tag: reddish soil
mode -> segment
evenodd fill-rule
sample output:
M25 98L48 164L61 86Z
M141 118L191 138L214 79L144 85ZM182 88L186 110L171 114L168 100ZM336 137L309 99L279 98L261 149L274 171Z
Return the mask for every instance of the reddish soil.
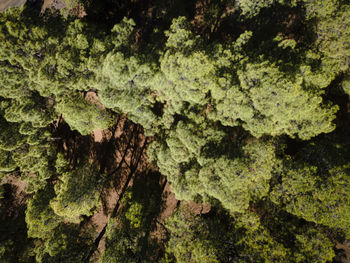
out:
M91 92L87 92L85 98L87 101L91 102L101 109L105 109L105 107L100 101L96 92L89 91Z
M20 177L12 175L9 175L2 179L1 183L0 184L2 185L9 184L13 187L14 191L12 194L14 198L15 196L14 205L17 207L24 205L26 205L26 201L28 197L27 193L26 192L27 183L23 181L20 180Z
M209 203L203 204L198 204L192 201L191 201L189 202L188 203L189 207L195 215L201 214L205 214L210 212L211 208L211 205Z
M176 198L174 193L172 192L170 184L167 182L165 186L161 197L162 199L162 206L161 211L156 220L156 228L150 233L150 237L158 241L159 245L165 243L167 236L167 232L165 228L166 220L168 218L175 212L176 208L180 206L187 205L192 211L195 215L208 213L211 208L210 204L198 204L192 201L190 202L181 202Z
M164 200L164 206L165 208L158 218L160 222L164 223L164 222L167 218L171 216L175 209L179 201L175 198L175 194L172 192L170 184L167 182L163 192L162 197Z
M97 211L90 220L90 224L94 226L96 233L95 239L98 235L103 229L108 222L109 219L117 202L120 193L118 193L116 189L112 188L109 189L105 189L103 193L101 206L99 207ZM104 236L99 244L97 251L93 257L94 257L96 262L100 262L98 260L100 254L105 248L105 238Z
M103 132L105 132L101 129L98 129L93 132L94 141L97 143L101 143L103 140L104 135Z
M337 243L336 247L337 249L341 249L344 250L345 254L345 257L341 258L341 262L344 263L350 263L350 240L348 240L343 243L344 244Z
M155 227L150 233L150 238L156 240L160 244L161 244L165 243L166 239L167 239L165 225L165 220L172 215L172 214L175 210L177 206L179 201L175 198L175 194L171 191L170 185L167 181L161 196L162 202L162 207L160 213L156 219L156 223Z
M116 118L116 123L113 127L103 130L96 130L89 136L81 136L76 132L70 131L68 126L63 121L59 126L57 130L57 137L63 138L59 143L59 148L66 152L68 158L73 167L80 159L88 154L90 161L94 161L100 167L100 172L105 174L106 180L109 184L104 186L101 196L101 205L96 212L91 218L86 219L82 224L87 227L92 226L96 229L95 240L97 248L92 255L91 259L97 262L99 257L105 246L105 227L110 217L114 217L120 209L118 201L122 196L127 186L131 186L133 182L133 178L147 174L154 169L149 162L145 152L148 143L141 127L132 123L126 117L120 116ZM85 98L96 104L100 103L94 93L88 93Z

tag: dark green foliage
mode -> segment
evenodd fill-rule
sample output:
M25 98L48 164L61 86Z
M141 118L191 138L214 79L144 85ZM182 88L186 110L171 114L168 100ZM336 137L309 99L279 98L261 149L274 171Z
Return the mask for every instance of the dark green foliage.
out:
M53 176L55 172L53 162L56 157L56 149L51 145L45 141L41 141L42 144L37 143L34 145L25 144L18 148L13 152L13 158L22 172L21 176L22 180L28 181L28 186L26 190L29 194L45 187L46 183L46 180Z
M83 231L81 231L77 225L62 224L53 230L45 241L38 241L36 244L36 262L43 263L49 263L70 262L72 263L85 262L92 245L92 240L91 236ZM94 229L90 229L91 233Z
M30 263L35 261L33 248L34 248L33 240L27 237L26 233L27 229L26 223L24 219L25 207L22 205L15 202L16 196L13 195L13 190L17 190L13 186L9 184L0 185L0 234L1 232L0 241L0 262L7 263Z
M270 7L277 3L282 4L288 4L293 6L297 4L298 0L238 0L239 6L242 10L242 14L248 17L250 17L258 15L261 9Z
M249 206L250 202L258 200L268 195L269 189L269 183L273 173L278 172L278 168L279 160L276 158L275 149L271 143L253 142L243 147L244 154L241 158L230 159L224 156L219 158L207 160L199 172L199 180L203 188L202 195L206 194L219 200L225 208L232 212L244 212Z
M244 127L254 135L258 137L264 134L269 134L274 136L282 134L287 134L291 136L297 134L300 139L309 139L321 133L329 133L335 128L331 121L335 118L335 114L337 107L322 104L322 98L306 91L302 79L292 80L280 71L273 65L264 62L261 64L249 64L248 62L243 71L238 72L238 76L240 81L241 86L244 90L248 90L250 98L254 106L255 112L246 122Z
M48 140L50 134L47 129L42 127L43 125L40 116L35 114L36 111L32 112L22 109L24 114L17 115L15 108L17 104L13 103L9 108L7 101L3 101L2 105L5 109L4 118L0 115L1 128L0 142L1 162L1 172L9 172L13 171L17 168L20 168L21 172L21 178L28 182L27 192L30 193L42 188L46 185L46 180L52 176L54 172L54 168L52 162L56 157L56 151L52 144ZM12 122L10 122L4 119L9 118ZM38 120L35 116L39 116Z
M310 18L316 19L317 25L317 46L325 57L323 63L325 67L331 67L331 69L334 73L338 73L342 71L346 71L349 69L350 55L350 48L348 40L350 36L350 25L349 21L350 5L344 1L324 0L303 0L307 12L307 16Z
M274 199L276 203L281 198L286 205L286 210L291 213L312 222L336 228L341 228L347 233L349 233L349 210L348 208L350 203L349 196L349 192L346 186L349 184L349 166L337 167L329 171L329 177L321 182L317 178L317 167L312 167L302 168L298 170L290 170L290 172L285 175L287 177L283 181L280 189L277 188Z
M203 158L205 153L203 150L205 146L209 144L218 145L224 136L224 133L212 127L205 125L199 125L192 122L184 122L180 121L177 126L169 134L166 139L164 143L153 142L148 150L148 154L152 160L156 161L161 173L167 175L169 181L172 185L172 189L175 193L178 199L191 200L197 195L202 193L205 195L198 178L199 164L204 165L205 159Z
M214 242L210 238L214 236L209 222L197 216L192 215L189 211L177 211L166 222L166 226L171 233L171 237L166 247L167 258L169 259L173 257L175 262L183 263L188 262L196 262L215 263L219 262L219 256L221 253L217 244L221 241Z
M99 204L99 192L102 178L98 171L96 166L87 162L81 162L78 166L71 171L67 171L60 175L59 179L60 181L55 186L56 197L51 200L50 204L55 213L60 216L71 222L76 223L80 222L80 216L85 215L92 215L94 210ZM66 167L69 166L67 162Z
M210 151L215 149L221 147L220 142L223 138L223 134L212 129L203 129L201 134L197 126L190 123L186 123L179 122L176 130L172 131L168 137L165 144L161 145L153 144L149 150L150 157L157 160L157 164L163 174L167 175L169 181L172 185L172 189L179 199L192 200L198 195L204 198L211 197L218 199L222 204L226 208L233 212L242 212L246 210L252 200L257 200L267 195L269 188L269 182L273 173L277 173L279 161L275 153L276 149L271 142L254 141L244 146L241 156L232 159L231 155L215 155L212 158L213 152L207 152L209 147Z
M109 219L106 232L106 248L102 256L101 263L134 262L155 262L157 255L155 244L155 242L150 235L151 230L154 225L153 218L156 214L157 210L157 206L158 190L150 188L145 189L141 182L135 182L132 188L128 189L121 202L122 209L118 213L118 217Z
M62 219L57 215L54 212L50 206L50 201L54 196L54 191L49 187L51 186L47 186L42 190L40 190L35 193L32 199L30 199L27 205L26 216L26 221L28 229L28 236L33 238L37 238L44 239L61 223Z
M14 171L17 167L17 165L15 161L13 160L11 152L0 149L0 173L6 173Z
M326 235L319 231L310 227L304 230L305 232L296 235L295 261L298 262L331 262L335 255L332 242L328 239Z
M343 90L346 94L350 95L350 76L346 76L343 80L341 84Z
M0 124L1 122L0 129L0 148L3 150L7 151L11 151L15 149L23 143L25 139L23 135L19 133L19 126L17 123L13 123L7 122L0 114Z
M140 169L153 169L142 156L139 166L130 165L131 174L137 174L110 218L106 230L106 248L101 254L100 262L294 262L298 263L331 262L335 255L334 244L350 237L350 191L350 172L348 142L348 122L350 7L347 1L311 0L165 1L90 1L66 0L67 9L73 13L84 7L87 15L81 20L52 10L40 15L29 3L25 7L10 9L0 14L0 179L10 181L18 174L27 184L26 206L15 202L16 189L0 187L1 215L0 262L89 262L98 244L92 244L97 235L91 227L92 217L102 202L107 185L116 187L124 180L122 171L139 151L133 139L125 146L122 139L129 136L122 133L123 115L143 127L147 137L148 157L166 178L181 205L163 224L162 200L158 179L151 183L139 175ZM112 175L105 176L101 171L109 172L108 161L93 154L105 148L116 148L114 155L117 167ZM211 203L210 213L192 213L182 202L192 200ZM101 142L92 136L93 131L107 128ZM132 131L139 140L145 138L138 127ZM159 237L159 226L167 237ZM116 119L119 126L112 127Z
M222 211L212 211L208 214L204 215L194 215L187 207L183 207L174 213L166 222L166 226L169 230L171 234L170 239L166 246L166 254L164 262L277 262L321 262L325 263L332 260L334 256L333 245L327 237L322 232L310 225L306 227L300 227L295 219L279 217L279 220L287 220L278 223L272 222L274 225L283 224L284 228L278 228L278 234L270 230L267 222L263 222L256 213L248 212L240 216L230 217Z

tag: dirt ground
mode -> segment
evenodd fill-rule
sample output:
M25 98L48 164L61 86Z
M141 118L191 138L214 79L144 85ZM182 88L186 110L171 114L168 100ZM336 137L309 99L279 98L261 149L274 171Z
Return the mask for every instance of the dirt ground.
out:
M12 194L15 198L14 203L16 207L23 206L21 205L26 205L26 201L28 197L27 193L26 192L27 183L23 181L21 181L19 176L10 175L5 177L1 180L0 184L3 185L9 184L10 185L13 187L14 191Z
M141 127L130 122L126 117L118 116L113 127L103 130L99 129L94 131L90 136L82 136L75 132L70 130L68 126L63 120L56 132L57 137L64 138L60 142L59 148L66 152L70 161L73 166L81 157L88 155L89 159L97 164L101 173L105 174L108 185L105 186L101 194L101 203L96 212L92 217L85 220L83 224L89 225L94 227L96 231L95 236L95 243L97 247L91 258L98 263L98 258L105 245L105 228L110 218L115 216L120 208L118 202L121 198L127 187L132 185L134 177L145 174L154 169L150 164L146 155L146 147L148 143ZM89 92L85 98L96 105L101 106L96 94Z
M340 249L344 250L345 253L345 257L342 257L341 260L342 263L350 263L350 240L348 240L343 243L344 244L337 243L336 248L338 249Z
M26 1L27 0L0 0L0 12L4 11L5 10L10 7L19 6L23 5Z
M46 10L48 8L54 8L59 10L65 8L66 6L64 0L44 0L44 2L42 8L42 12Z
M121 116L116 119L116 124L111 128L103 130L99 129L94 131L89 140L89 146L84 150L90 152L90 158L99 162L101 171L110 176L110 185L106 186L101 196L101 205L96 212L91 218L88 223L94 226L96 230L96 237L102 234L102 237L98 243L98 247L92 257L96 263L105 246L105 235L103 232L110 218L120 210L117 203L121 196L127 183L131 187L134 178L138 178L138 180L146 180L145 183L152 184L160 189L159 213L155 220L155 228L150 231L150 238L157 240L160 244L164 243L166 237L166 231L164 227L165 221L174 211L180 203L175 197L170 185L166 180L166 178L158 173L156 168L150 164L146 154L146 147L147 143L141 127L130 122L126 118ZM200 205L190 201L189 206L195 214L204 214L210 211L210 204ZM98 95L91 93L87 93L86 99L98 105L99 104ZM75 148L68 138L65 142L65 149ZM132 179L127 181L134 167L135 172ZM87 145L83 140L77 143Z

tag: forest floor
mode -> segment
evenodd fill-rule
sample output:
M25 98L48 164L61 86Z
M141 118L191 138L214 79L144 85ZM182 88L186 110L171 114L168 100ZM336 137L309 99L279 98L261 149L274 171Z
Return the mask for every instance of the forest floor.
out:
M10 7L19 6L23 5L26 1L27 0L0 0L0 12L1 12Z
M65 8L66 6L64 0L44 0L44 2L41 9L43 13L47 8L54 8L59 10Z
M348 240L349 241L345 241L343 244L337 243L336 247L337 249L341 249L344 250L345 254L345 257L342 257L341 260L342 263L350 263L350 241Z
M101 169L110 177L110 184L103 190L101 205L93 216L88 221L96 230L96 238L101 235L95 252L93 258L97 259L100 254L104 249L105 245L105 235L104 230L110 218L116 216L121 208L118 202L122 197L127 187L131 187L136 180L143 185L151 188L160 193L158 203L158 214L154 219L156 227L151 230L150 234L150 238L157 240L161 245L167 237L164 227L165 221L174 211L180 203L175 197L175 195L171 190L170 184L166 180L149 161L146 154L146 147L148 143L142 132L142 128L130 122L124 117L119 117L115 126L109 129L103 130L97 130L89 137L92 143L90 147L90 159L99 160ZM190 201L189 206L195 214L206 213L210 211L210 205L200 205Z
M10 198L12 205L8 207L17 207L26 206L26 200L27 200L29 196L26 192L27 183L21 180L19 176L13 176L13 174L10 175L5 177L1 180L0 184L5 186L5 188L10 186L11 190L12 191L6 191L12 193L12 198Z
M80 158L88 153L89 160L96 162L100 169L100 173L106 175L108 184L105 186L101 195L101 205L97 209L96 213L92 217L86 218L82 224L93 227L96 231L95 238L95 251L93 251L91 256L97 263L99 256L105 247L106 227L109 219L115 217L120 212L121 208L120 201L127 188L132 186L136 181L144 187L152 190L152 192L157 193L157 213L153 219L153 227L151 227L149 236L161 244L165 243L167 235L164 225L166 220L175 210L180 204L165 177L160 174L155 166L149 162L146 152L147 147L153 138L146 138L144 134L141 126L135 124L128 120L126 116L117 116L113 127L103 130L96 130L89 136L81 136L77 132L69 130L69 126L62 121L58 126L55 136L63 139L59 143L59 148L66 153L71 164L73 166L78 162ZM210 204L203 205L193 202L189 202L189 206L195 214L204 214L210 211ZM99 106L98 96L92 93L87 93L85 98Z

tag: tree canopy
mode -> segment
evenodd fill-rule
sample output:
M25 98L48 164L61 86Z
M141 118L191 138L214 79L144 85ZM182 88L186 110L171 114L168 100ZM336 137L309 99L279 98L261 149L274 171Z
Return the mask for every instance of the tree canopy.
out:
M349 150L350 38L350 6L347 1L325 0L308 0L128 1L67 0L41 6L38 1L29 1L22 7L10 8L0 13L0 231L0 262L168 262L264 262L323 263L340 261L347 254L339 248L345 247L350 236L350 154Z

